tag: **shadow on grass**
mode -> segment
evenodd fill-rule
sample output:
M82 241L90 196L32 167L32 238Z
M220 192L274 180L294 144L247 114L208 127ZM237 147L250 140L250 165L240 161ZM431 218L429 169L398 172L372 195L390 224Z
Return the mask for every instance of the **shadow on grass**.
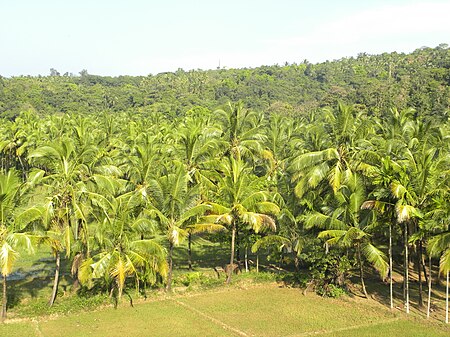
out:
M37 259L31 266L32 267L26 269L22 267L14 271L7 283L7 295L8 299L7 304L7 309L13 309L21 303L29 300L44 296L49 298L52 290L55 270L55 259L50 257ZM68 261L65 259L61 259L60 279L59 286L59 291L65 293L67 290L69 284L73 282L69 272L70 268Z
M423 305L419 307L419 284L416 271L412 268L410 268L409 283L409 293L410 311L421 317L426 317L428 293L428 286L423 277L422 281L422 297ZM390 295L389 278L385 281L381 281L379 276L373 270L365 279L368 293L371 298L389 308L390 306ZM394 277L393 288L393 293L394 307L396 310L405 311L405 302L404 287L402 277L402 269L399 267L394 269L394 276L396 273L398 277ZM432 274L432 286L431 311L440 313L443 309L443 304L445 301L445 286L436 282L437 278L436 272ZM352 281L355 283L359 282L359 278L355 277Z

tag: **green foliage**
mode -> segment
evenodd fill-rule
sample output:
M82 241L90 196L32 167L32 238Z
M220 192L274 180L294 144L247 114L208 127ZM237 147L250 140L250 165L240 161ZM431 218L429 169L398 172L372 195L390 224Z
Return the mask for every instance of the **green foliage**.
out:
M19 307L15 313L22 317L35 317L52 314L65 314L78 313L82 311L89 311L98 308L99 306L111 303L111 299L105 294L94 294L90 293L88 296L60 296L60 300L53 305L50 309L46 300L40 299L32 301L26 305Z
M223 281L219 279L214 275L201 272L190 272L184 273L179 275L174 278L174 284L177 285L188 287L188 289L199 288L204 289L221 285Z
M126 76L112 77L89 74L64 76L2 78L0 115L6 118L15 118L24 110L33 110L46 113L59 113L78 112L95 114L102 111L136 111L166 114L172 118L200 106L213 109L229 101L245 100L251 109L268 111L283 114L303 115L323 106L334 105L339 101L358 102L358 110L380 116L393 106L400 108L413 107L441 119L440 112L448 108L449 100L448 84L449 48L433 48L420 48L410 54L394 53L375 55L361 54L356 57L344 58L336 61L313 64L307 62L259 67L254 69L200 70L169 72L146 76ZM344 129L348 124L342 123Z
M316 293L321 296L333 298L338 298L342 296L347 294L347 292L342 288L333 284L329 284L325 285L320 285L316 287Z
M308 269L318 291L327 296L337 296L356 266L364 289L364 270L375 268L383 280L388 274L388 243L393 242L393 261L399 261L401 242L406 242L402 256L406 257L410 246L415 246L412 256L420 261L425 252L439 258L442 273L449 269L448 225L449 221L450 145L448 72L450 49L442 47L424 48L409 54L366 55L319 64L304 63L248 69L212 70L168 73L145 77L102 77L83 72L76 76L29 77L2 78L0 113L15 117L0 123L0 261L3 276L11 274L15 258L35 240L48 246L57 259L63 255L75 280L94 293L99 290L120 298L130 288L170 286L174 267L176 285L191 287L214 285L217 280L199 272L178 275L179 264L196 265L193 247L202 238L211 238L230 252L228 264L233 265L238 255L253 253L252 262L261 256L274 268L301 271L292 276L292 283L305 285L301 268ZM219 266L228 270L227 283L231 280L231 268L224 267L224 256L216 256L210 269ZM178 251L183 251L186 260L173 262ZM255 279L273 278L271 273L251 276ZM235 276L245 280L252 273Z
M316 244L312 244L307 247L300 257L310 272L310 278L315 284L317 289L326 289L330 285L334 285L340 287L344 287L348 281L349 273L354 264L354 261L346 256L344 249L337 248L330 249L327 253L324 248Z

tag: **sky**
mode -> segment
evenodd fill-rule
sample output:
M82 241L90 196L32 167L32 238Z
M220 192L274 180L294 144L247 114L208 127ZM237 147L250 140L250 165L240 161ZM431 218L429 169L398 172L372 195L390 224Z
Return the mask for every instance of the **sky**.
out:
M450 0L342 0L338 1L310 0L229 0L225 1L203 0L0 0L0 75L7 77L23 75L48 75L52 67L62 74L66 72L77 74L84 69L90 74L115 76L122 75L145 75L181 69L240 68L289 63L299 63L305 60L314 63L354 56L360 53L377 54L385 52L411 52L424 46L435 47L442 43L450 44Z

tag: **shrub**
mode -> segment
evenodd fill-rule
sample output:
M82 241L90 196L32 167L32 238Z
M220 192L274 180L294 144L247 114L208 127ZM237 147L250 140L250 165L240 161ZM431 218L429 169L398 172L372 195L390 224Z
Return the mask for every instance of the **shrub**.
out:
M334 298L338 298L346 294L346 291L342 288L333 284L329 284L327 285L317 286L316 289L316 293L319 295L326 297Z

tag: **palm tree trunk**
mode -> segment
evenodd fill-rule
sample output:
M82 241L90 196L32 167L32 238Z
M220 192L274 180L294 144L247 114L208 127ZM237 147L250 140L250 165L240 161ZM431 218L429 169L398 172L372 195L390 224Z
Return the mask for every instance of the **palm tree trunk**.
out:
M244 258L245 264L245 269L247 273L249 271L248 264L248 248L246 245L245 250L245 254Z
M236 229L235 239L235 243L236 259L239 266L240 268L241 264L240 247L240 242L239 233Z
M192 270L192 251L191 247L192 241L192 235L190 232L188 235L188 268L191 272Z
M49 301L49 305L50 307L54 304L57 294L59 282L60 270L60 265L61 259L60 252L58 251L55 252L56 262L55 275L54 277L53 288L51 297Z
M2 307L2 316L1 320L3 323L6 318L7 314L6 315L7 307L7 276L5 275L3 275L3 288Z
M446 314L445 323L449 324L449 276L450 272L448 271L447 270L446 283Z
M428 286L428 292L427 311L427 318L431 317L430 316L431 300L432 282L432 263L431 256L429 256L429 267Z
M408 246L408 226L406 222L405 223L405 243L404 241L405 247L405 281L404 279L405 285L405 300L406 312L408 315L410 311L409 304L409 273L408 271L409 267Z
M169 263L169 267L167 284L166 289L169 293L171 290L172 279L173 265L173 248L174 246L172 242L169 242L169 257L168 255Z
M423 253L423 249L422 252L422 258L421 262L422 266L422 270L424 271L424 276L425 282L428 286L429 282L428 275L426 271L425 256ZM430 274L431 276L431 273Z
M257 251L256 256L256 272L259 273L259 254Z
M228 284L230 283L233 271L234 258L235 242L236 228L234 224L232 230L231 250L230 263L229 265L227 278L226 283Z
M390 285L390 305L391 311L394 307L393 302L393 266L392 247L392 223L390 223L389 226L389 265Z
M365 285L363 271L363 266L362 261L360 248L360 244L358 242L357 247L358 262L360 269L360 277L362 289L365 297L368 298L368 294Z
M422 276L422 270L421 266L422 258L422 242L420 239L419 242L417 252L417 262L418 276L419 296L418 303L419 307L423 307L423 295Z

